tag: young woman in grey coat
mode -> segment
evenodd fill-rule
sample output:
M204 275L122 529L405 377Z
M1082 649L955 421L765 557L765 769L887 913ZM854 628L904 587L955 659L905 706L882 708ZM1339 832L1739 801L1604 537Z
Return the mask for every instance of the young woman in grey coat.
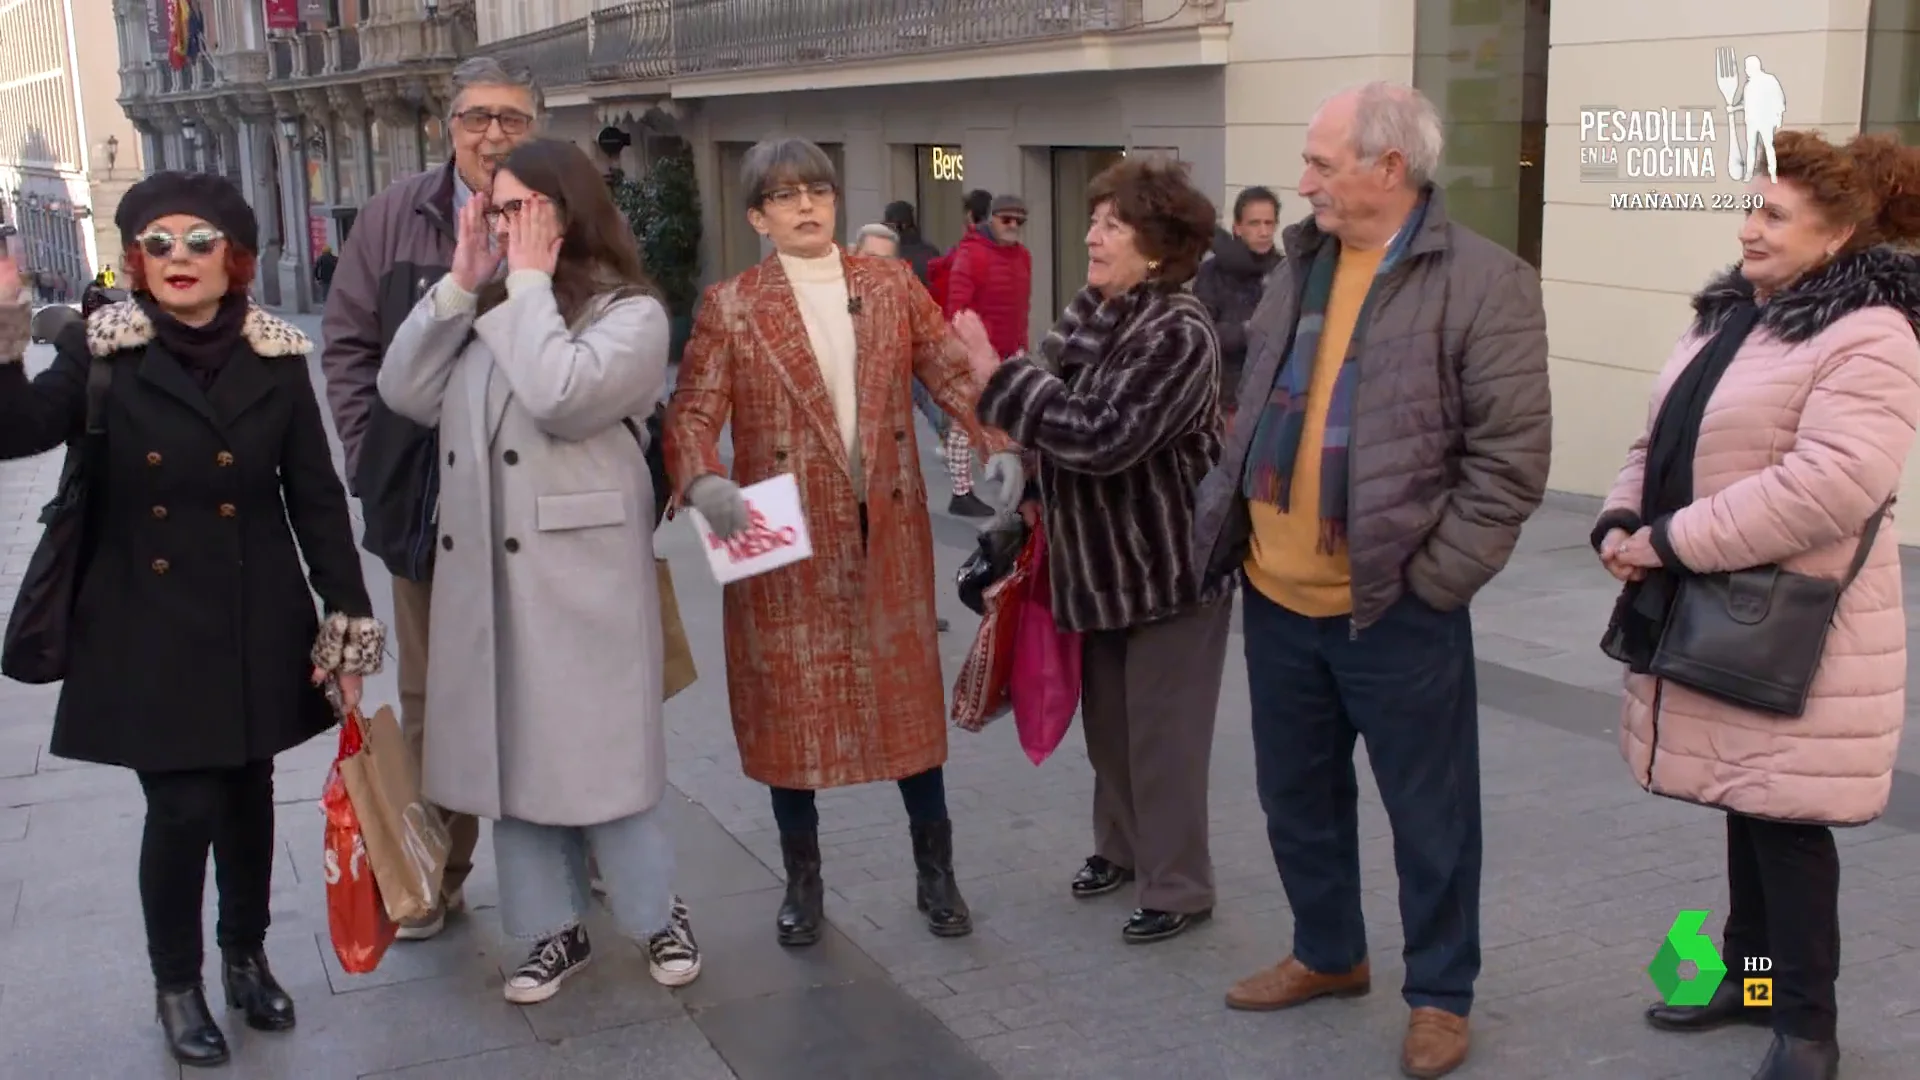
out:
M508 934L532 943L529 958L505 982L508 1001L543 1002L592 956L581 920L589 902L588 854L596 860L622 928L646 944L655 980L674 987L695 979L701 964L685 908L672 894L673 850L666 822L661 621L653 554L654 498L640 427L664 392L669 320L645 275L632 236L592 163L570 143L537 138L513 150L486 191L460 208L453 269L425 295L393 339L379 373L378 392L394 411L438 430L441 479L423 761L424 793L433 804L492 820L503 921Z

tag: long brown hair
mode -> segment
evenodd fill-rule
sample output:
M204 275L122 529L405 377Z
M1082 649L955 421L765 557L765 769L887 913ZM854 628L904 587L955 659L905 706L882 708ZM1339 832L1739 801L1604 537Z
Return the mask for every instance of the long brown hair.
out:
M561 316L571 324L592 301L606 294L660 296L659 291L645 270L635 238L627 222L614 203L606 182L585 153L570 142L538 136L517 146L499 166L530 189L554 201L564 234L552 285ZM505 298L504 282L495 282L482 292L481 307L488 310Z

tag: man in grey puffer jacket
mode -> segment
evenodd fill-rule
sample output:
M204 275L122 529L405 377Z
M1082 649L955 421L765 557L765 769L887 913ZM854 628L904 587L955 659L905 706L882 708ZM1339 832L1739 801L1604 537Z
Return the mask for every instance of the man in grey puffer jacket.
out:
M1246 371L1221 463L1201 484L1195 543L1208 575L1240 573L1246 582L1244 622L1257 777L1271 845L1294 915L1293 954L1233 987L1229 1006L1270 1011L1371 986L1360 891L1353 745L1362 736L1393 829L1407 967L1402 996L1411 1009L1401 1065L1410 1077L1442 1077L1467 1059L1469 1011L1480 964L1479 899L1482 841L1473 638L1467 604L1504 565L1545 492L1552 435L1546 336L1537 271L1506 250L1447 218L1443 197L1430 178L1441 157L1441 125L1432 105L1414 88L1380 82L1331 97L1310 124L1300 190L1314 216L1285 230L1283 260L1250 324Z

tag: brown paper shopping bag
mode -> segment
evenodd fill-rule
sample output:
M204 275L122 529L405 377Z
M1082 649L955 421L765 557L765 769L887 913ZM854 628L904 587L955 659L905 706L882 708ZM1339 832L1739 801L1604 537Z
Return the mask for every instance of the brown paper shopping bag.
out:
M345 722L360 724L363 744L359 752L339 762L339 770L359 819L368 856L390 919L399 923L427 914L437 903L450 847L450 837L441 814L423 799L420 792L420 770L404 738L393 708L384 706L368 719L352 711Z
M664 699L670 699L694 683L698 677L692 651L681 619L668 559L656 558L659 601L662 627Z

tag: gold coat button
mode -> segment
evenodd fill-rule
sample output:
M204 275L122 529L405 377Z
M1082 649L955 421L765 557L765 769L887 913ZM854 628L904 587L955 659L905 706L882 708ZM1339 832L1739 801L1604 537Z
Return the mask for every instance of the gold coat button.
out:
M219 517L228 518L234 518L237 514L237 507L231 503L222 503L218 508Z
M164 520L168 517L168 511L166 507L159 505L155 505L152 509L152 514L155 519Z
M151 567L154 573L159 574L166 574L170 568L170 564L168 560L161 558L153 560Z
M160 464L162 460L161 454L156 451L149 451L146 456L147 463L151 466L156 466Z
M234 462L234 456L231 452L223 450L217 453L215 459L217 465L221 467L226 467L231 466Z

